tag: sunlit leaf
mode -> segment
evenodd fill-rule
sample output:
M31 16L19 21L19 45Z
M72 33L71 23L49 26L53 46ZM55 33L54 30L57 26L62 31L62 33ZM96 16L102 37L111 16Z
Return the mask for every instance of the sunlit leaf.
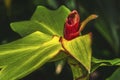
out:
M59 9L55 10L50 10L42 6L38 6L33 15L31 19L29 20L17 22L11 23L11 28L16 32L20 34L21 36L25 36L34 32L35 31L39 31L51 36L55 35L62 36L63 36L63 32L64 24L65 20L68 15L70 11L69 9L64 6L61 6ZM61 51L59 55L58 55L53 59L50 61L55 61L63 58L67 55L66 54L62 52Z
M56 35L63 36L63 32L64 24L65 20L69 13L70 12L69 9L64 6L61 6L59 9L55 10L50 10L42 6L38 6L31 19L27 21L15 22L11 24L13 30L21 35L21 36L25 36L35 31L39 31L38 30L49 35Z
M20 55L22 55L26 53L26 52L30 52L34 51L34 50L39 48L40 45L47 41L51 40L51 37L47 35L40 32L36 32L22 39L20 39L16 41L12 42L8 44L2 45L0 47L0 66L2 66L10 63L17 60L13 60L16 59L20 58Z
M2 69L0 72L0 80L7 80L12 79L10 80L14 80L18 79L17 80L29 74L35 70L39 68L44 64L57 55L57 54L61 49L61 45L59 41L59 37L54 36L53 38L50 37L40 32L36 32L24 38L13 42L2 46L0 46L0 66ZM47 36L48 38L48 39L46 38Z
M86 34L88 35L81 36L69 41L65 40L62 41L63 45L63 47L68 51L68 55L69 54L73 57L79 62L86 68L88 72L90 72L91 66L91 35L90 34Z

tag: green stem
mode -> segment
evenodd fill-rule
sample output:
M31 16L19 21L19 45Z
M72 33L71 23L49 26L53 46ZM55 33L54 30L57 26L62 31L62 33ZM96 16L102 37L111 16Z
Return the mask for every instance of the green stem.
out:
M86 24L92 20L97 18L99 16L95 14L93 14L91 15L82 22L80 26L79 32L80 32L85 28Z

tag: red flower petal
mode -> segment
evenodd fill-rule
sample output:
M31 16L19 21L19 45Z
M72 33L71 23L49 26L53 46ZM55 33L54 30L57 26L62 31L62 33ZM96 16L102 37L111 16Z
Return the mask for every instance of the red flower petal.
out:
M73 10L69 15L66 20L64 27L64 38L68 40L70 40L78 36L79 36L79 26L80 18L78 12L75 10Z

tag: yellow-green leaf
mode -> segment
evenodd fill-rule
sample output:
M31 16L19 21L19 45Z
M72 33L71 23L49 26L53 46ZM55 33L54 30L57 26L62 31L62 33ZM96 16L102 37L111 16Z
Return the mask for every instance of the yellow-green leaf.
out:
M23 77L29 74L35 70L39 68L58 54L61 49L61 43L59 41L59 37L53 36L55 37L50 37L42 33L40 32L36 32L24 38L13 42L2 46L0 46L0 67L2 68L0 72L0 80L18 80ZM46 40L46 36L49 38L47 39Z
M90 34L86 34L88 35L81 36L69 41L68 41L64 39L62 41L63 47L66 49L64 50L68 50L66 51L79 62L86 68L88 72L90 72L91 66L91 35Z
M11 23L11 26L14 31L18 33L22 36L25 36L34 32L35 31L40 31L46 34L50 35L54 35L63 36L63 32L65 20L68 15L70 11L69 9L64 6L61 6L59 9L55 10L50 10L42 6L38 6L33 15L31 19L26 21L17 22Z

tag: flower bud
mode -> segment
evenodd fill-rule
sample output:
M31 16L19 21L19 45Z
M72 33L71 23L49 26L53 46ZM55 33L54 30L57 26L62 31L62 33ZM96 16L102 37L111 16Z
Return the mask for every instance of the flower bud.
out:
M66 40L70 40L78 36L79 36L79 29L80 23L79 25L80 21L80 17L77 11L75 10L73 10L68 16L65 23L64 28L64 37Z

